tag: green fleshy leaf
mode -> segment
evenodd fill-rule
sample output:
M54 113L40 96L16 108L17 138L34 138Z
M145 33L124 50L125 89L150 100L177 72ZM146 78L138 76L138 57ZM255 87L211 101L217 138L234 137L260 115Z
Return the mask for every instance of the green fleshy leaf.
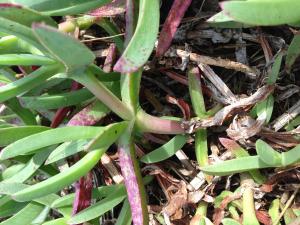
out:
M135 32L133 36L123 54L114 67L114 71L117 71L123 73L128 73L136 71L146 63L152 52L156 41L159 28L159 0L154 0L150 1L146 0L140 0L139 12L139 16Z
M59 61L64 64L64 65L69 72L78 69L83 69L94 62L95 56L87 47L74 38L68 35L57 30L42 24L33 24L33 30L35 35L40 42L50 53L54 57ZM64 46L64 51L61 50L61 46Z
M34 134L42 132L50 129L49 127L39 126L23 126L19 127L12 127L4 128L0 129L0 146L6 146L13 143L18 140L31 135Z
M222 224L225 225L242 225L240 223L233 219L228 218L224 218L222 221Z
M0 223L0 225L12 225L29 224L41 213L44 208L44 206L38 203L33 202L31 203L30 203L20 211L16 214L8 219Z
M221 11L213 16L207 20L208 24L213 27L226 28L247 28L252 26L241 23L235 21L224 13L224 11Z
M292 67L296 60L300 55L300 33L296 33L288 49L287 55L286 58L286 69L290 72L292 68Z
M51 17L43 15L38 12L18 5L11 4L0 4L0 17L2 17L29 27L30 27L33 22L42 22L48 25L55 27L58 25L56 23Z
M271 165L267 164L263 161L261 160L259 156L249 156L247 157L239 158L225 161L220 163L215 164L202 167L200 169L204 172L211 175L216 175L220 176L231 175L231 174L244 172L255 169L267 168L272 167Z
M85 222L91 220L100 216L112 209L123 201L126 196L126 191L124 187L120 187L114 192L113 192L108 196L102 200L91 206L83 210L77 214L72 217L68 222L70 224L77 224Z
M44 66L33 72L29 75L16 81L10 83L5 85L5 86L0 87L0 103L10 99L30 90L38 86L54 75L58 72L58 68L57 65L47 65L49 66Z
M120 122L122 123L117 123L106 126L93 140L89 142L85 140L81 140L72 142L67 142L63 144L57 148L53 151L52 152L47 160L46 164L49 164L57 161L77 153L81 151L88 151L100 148L107 147L108 147L116 141L116 140L122 133L127 126L127 122Z
M52 145L61 143L63 142L76 140L81 139L90 139L96 137L99 133L103 131L104 127L86 127L78 126L76 127L64 127L50 130L31 135L15 142L9 145L1 151L0 155L0 159L2 160L31 152L38 149Z
M88 172L97 164L100 159L102 155L107 149L98 149L100 150L95 150L86 154L83 158L62 173L60 173L54 176L49 178L46 180L31 186L23 190L16 193L12 196L14 200L21 201L27 201L41 197L58 191L71 184L83 176Z
M52 95L32 96L27 96L21 97L19 98L21 103L23 107L31 109L56 109L74 105L81 103L87 100L92 98L94 96L86 89L81 89L77 91L73 91L65 93Z
M236 1L225 1L221 3L221 8L224 10L225 14L232 18L236 21L248 24L255 25L266 25L264 26L287 24L292 23L296 23L300 21L300 17L299 12L300 2L297 0L284 0L286 1L278 0L248 0L244 1L238 0Z
M271 166L280 166L281 164L281 154L276 151L269 145L265 142L261 140L257 140L256 143L256 149L257 153L262 161Z
M58 0L0 0L0 3L13 3L22 5L33 9L41 12L46 15L57 16L72 15L86 12L95 8L100 7L112 1L110 0L66 0L62 1Z
M142 157L140 160L145 163L154 163L162 161L170 157L183 147L187 140L187 137L182 135L177 135L165 144L157 149L156 149Z

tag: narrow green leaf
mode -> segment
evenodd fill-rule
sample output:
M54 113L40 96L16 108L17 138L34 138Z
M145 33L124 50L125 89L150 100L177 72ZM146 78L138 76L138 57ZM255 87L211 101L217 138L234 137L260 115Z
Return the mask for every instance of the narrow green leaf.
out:
M256 150L258 155L262 161L271 166L280 166L281 164L281 154L276 151L269 145L265 142L261 140L257 140L256 143Z
M225 28L246 28L251 27L251 26L241 23L235 21L224 13L224 11L221 11L208 19L207 22L208 22L210 26L214 27Z
M37 125L37 122L35 116L31 110L24 108L21 105L17 98L11 98L11 99L5 102L5 105L12 111L22 120L25 125Z
M41 225L68 225L67 220L66 218L58 218L60 219L50 220L52 221L47 221Z
M292 67L296 60L300 55L300 33L296 33L288 49L288 50L286 58L286 69L290 72L292 68Z
M48 95L48 94L40 96L24 96L19 98L21 103L23 107L31 109L56 109L65 107L79 104L87 100L92 98L93 96L88 90L84 88L77 91L73 91L65 93L52 95Z
M33 202L31 203L30 203L24 208L16 214L8 219L0 223L0 225L12 225L29 224L41 213L44 208L44 206L38 203Z
M19 140L9 145L1 151L0 155L0 159L2 160L31 152L38 149L52 145L61 143L63 142L76 140L81 139L90 139L96 137L99 133L103 131L104 127L86 127L78 126L76 127L65 127L54 129L49 130L35 134L29 136Z
M0 4L0 17L2 17L29 27L30 27L33 22L42 22L48 25L55 27L58 25L56 23L51 17L43 15L36 11L32 10L28 8L25 8L21 6L12 4Z
M64 65L68 71L73 70L77 68L84 68L93 63L95 56L87 47L74 38L68 35L57 30L42 24L33 24L33 30L36 37L40 42L50 53L54 57L59 61L64 64ZM61 46L65 49L62 51Z
M263 101L258 103L256 106L256 112L258 117L262 117L265 118L265 122L266 124L269 123L270 120L272 115L274 103L274 99L273 95L269 95L268 98Z
M159 17L160 19L159 10L159 0L154 0L150 1L146 0L140 0L139 13L138 21L136 29L134 34L123 54L114 67L114 71L117 71L123 73L128 73L136 71L146 63L153 50L157 36L159 28ZM147 35L144 34L147 33Z
M242 225L240 223L233 219L228 218L224 218L222 221L222 224L225 225Z
M129 199L126 199L123 204L121 211L119 214L118 218L115 224L116 225L131 225L132 220L130 206L128 200Z
M187 137L183 135L177 135L165 144L142 157L140 160L145 163L154 163L162 161L170 157L183 147L187 140Z
M10 178L3 181L4 182L11 182L9 183L16 182L22 183L24 182L28 179L40 168L47 158L50 153L50 152L49 148L48 150L44 150L35 154L18 173L14 174L14 176L10 177Z
M85 140L81 140L73 142L68 142L63 144L57 148L53 151L52 152L47 160L46 164L49 164L57 161L79 152L82 151L89 151L100 148L107 147L108 147L116 141L116 140L122 133L129 123L125 122L120 122L122 123L117 123L109 125L103 128L103 129L94 139L89 142Z
M98 7L100 7L105 4L111 2L111 0L66 0L62 1L58 0L0 0L0 3L11 3L23 5L41 12L46 15L57 16L69 15L74 14L83 13Z
M83 176L95 166L99 160L106 149L99 149L88 153L80 160L75 164L63 172L52 177L51 177L46 180L39 183L31 186L23 190L18 192L12 196L14 200L21 201L27 201L41 197L49 194L54 193L71 184Z
M10 200L10 196L14 194L19 191L23 190L31 186L25 184L19 183L2 183L4 182L0 183L0 194L2 194L7 195L4 197L7 197L9 201L11 201L13 200ZM59 199L59 196L55 194L49 194L51 195L47 195L40 198L35 199L34 201L48 207L55 208L53 207L52 207L52 203ZM64 208L60 208L56 209L58 212L65 216L70 214L70 211L68 207L62 207ZM0 204L0 205L4 205L2 204Z
M31 223L33 225L39 225L43 223L47 218L49 213L50 213L51 208L46 206L42 211Z
M81 151L83 151L84 146L90 142L87 140L77 140L70 142L66 142L62 144L52 151L47 160L45 164L50 164L56 162L69 156L77 153Z
M297 145L297 146L290 150L286 152L282 152L281 154L282 166L286 166L291 165L297 162L300 162L300 145Z
M0 146L6 146L18 140L31 135L34 134L42 132L50 129L49 127L39 126L22 126L20 127L14 127L4 128L0 129Z
M105 186L99 187L92 190L92 198L95 199L100 199L106 197L117 190L120 186L125 186L122 184L117 184L119 185L115 185ZM71 194L66 195L57 199L52 203L51 207L56 208L64 207L68 206L72 206L73 202L75 198L75 193L71 193Z
M25 167L25 164L21 163L22 164L14 164L10 166L1 172L0 177L3 181L4 180L8 179L13 176L20 171ZM1 181L0 185L2 183Z
M35 47L41 51L46 52L46 49L41 45L33 34L32 29L26 26L10 20L0 17L0 24L1 24L0 28L0 32L6 33L7 34L14 35L27 42Z
M225 1L221 3L221 7L225 12L228 16L239 22L254 25L267 25L265 26L274 25L278 25L292 23L296 23L300 21L299 11L300 3L298 0L284 0L286 1L278 0L248 0L244 1L238 0L236 1Z
M0 65L8 65L27 66L34 65L38 66L47 65L55 63L55 61L54 60L44 56L28 54L3 54L5 55L0 55Z
M23 78L16 81L10 83L4 86L0 87L0 103L19 95L32 89L38 86L44 82L58 71L57 65L47 65L49 66L44 66L33 72L29 75Z
M224 138L219 138L220 141L225 148L229 150L234 154L236 158L249 157L250 155L248 152L237 143L234 141L230 139ZM249 173L255 181L255 182L259 184L263 184L266 180L266 177L261 174L259 170L248 170Z
M281 51L276 57L274 63L272 67L271 73L268 78L266 83L270 85L275 84L280 72L281 65L283 57L283 53Z
M269 209L268 212L272 220L272 223L276 223L275 222L279 216L280 212L279 213L280 207L280 200L278 199L274 199L271 204Z
M85 222L91 220L100 216L112 209L123 201L126 196L126 192L124 187L120 187L114 192L113 192L108 196L102 200L91 206L85 209L72 217L68 222L70 224L77 224Z
M17 213L23 209L28 203L26 202L16 202L12 200L2 205L0 205L0 217L3 218L11 216Z
M211 175L216 175L221 176L230 175L236 173L244 172L255 169L259 169L272 167L271 165L267 164L263 161L261 160L259 156L250 156L246 157L229 160L219 163L202 167L200 169L204 172Z

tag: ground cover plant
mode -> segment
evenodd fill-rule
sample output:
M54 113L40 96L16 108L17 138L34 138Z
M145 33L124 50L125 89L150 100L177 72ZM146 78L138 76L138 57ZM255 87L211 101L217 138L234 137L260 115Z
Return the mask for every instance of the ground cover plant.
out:
M297 0L194 1L188 0L160 1L156 0L0 0L0 224L14 225L25 224L59 225L68 224L132 224L137 225L160 224L246 224L300 224L299 193L300 134L299 67L300 42L298 28L300 24L299 4Z

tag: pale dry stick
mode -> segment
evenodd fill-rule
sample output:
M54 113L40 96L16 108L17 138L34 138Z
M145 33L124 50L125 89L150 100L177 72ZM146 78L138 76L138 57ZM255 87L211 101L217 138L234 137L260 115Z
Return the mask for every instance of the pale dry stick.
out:
M285 205L285 206L276 220L274 224L275 225L279 224L280 220L283 216L287 209L289 208L297 194L299 190L299 187L297 187L291 196L288 201Z
M187 156L184 152L184 151L180 149L181 150L178 150L175 154L178 159L179 159L182 164L188 171L192 173L195 172L195 168L194 167L190 162L189 158Z
M201 63L198 64L199 67L207 78L211 81L221 94L227 99L229 104L231 104L237 101L238 100L228 87L222 80L211 68L211 67L205 64Z
M108 48L106 49L101 49L93 51L93 52L97 58L102 58L107 57L108 53L109 53L109 49Z
M299 113L300 115L300 99L298 102L289 109L288 109L286 113L283 114L276 119L272 122L272 128L276 131L280 130L283 127L296 117Z
M0 114L5 111L6 107L4 104L0 104Z
M118 184L122 183L124 179L118 170L115 166L112 160L107 154L103 154L103 156L101 158L101 162L102 164L108 172L112 178L115 183Z
M211 65L221 67L238 71L245 73L251 74L253 76L257 76L259 75L259 71L255 69L241 63L240 63L226 59L209 57L210 56L205 56L193 53L189 53L183 50L177 49L176 51L176 55L180 57L184 57L187 54L189 54L190 58L190 60L197 63L198 64L202 63L203 64Z
M255 104L258 102L262 101L268 97L273 91L274 89L274 85L265 85L257 90L254 94L248 97L240 99L236 102L230 105L226 106L215 114L213 117L202 119L196 118L189 121L183 121L181 126L185 129L186 133L192 133L199 129L205 128L213 126L218 126L222 125L225 120L230 116L234 116L237 112L237 111Z
M95 37L91 38L91 36L86 36L89 38L91 39L82 40L79 42L85 43L87 42L100 41L111 39L115 37L124 36L124 33L119 34L105 37L97 38Z

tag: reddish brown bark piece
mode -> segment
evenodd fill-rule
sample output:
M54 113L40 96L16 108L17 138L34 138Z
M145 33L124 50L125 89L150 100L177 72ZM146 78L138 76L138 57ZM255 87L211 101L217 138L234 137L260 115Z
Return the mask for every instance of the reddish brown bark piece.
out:
M172 40L175 35L177 29L186 11L191 3L191 0L175 0L170 11L161 31L156 52L157 57L161 56L167 51L171 44Z

